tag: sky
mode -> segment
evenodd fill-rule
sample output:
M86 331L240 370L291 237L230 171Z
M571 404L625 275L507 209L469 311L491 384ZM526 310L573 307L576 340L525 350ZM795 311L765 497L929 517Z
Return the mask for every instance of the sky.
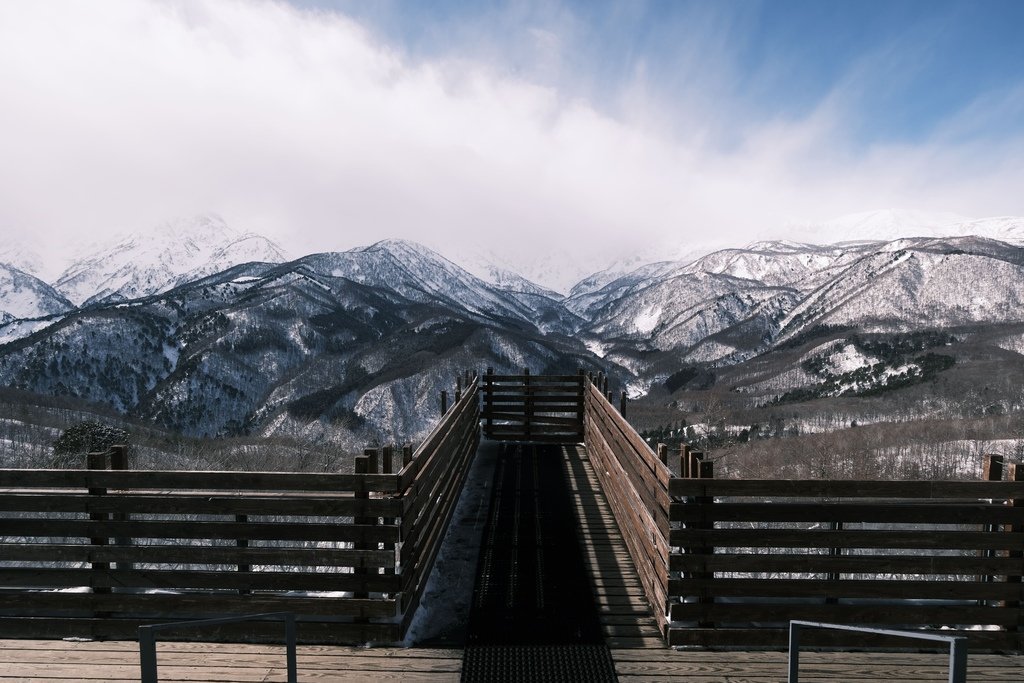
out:
M451 252L476 244L517 259L562 253L598 266L615 257L642 250L668 254L780 237L813 241L856 237L814 226L846 214L889 208L971 216L1024 215L1024 2L915 0L627 1L622 2L342 0L105 0L101 3L9 0L0 3L0 238L29 242L56 256L117 234L149 230L169 219L213 212L236 228L268 235L296 254L361 246L385 238L414 239Z

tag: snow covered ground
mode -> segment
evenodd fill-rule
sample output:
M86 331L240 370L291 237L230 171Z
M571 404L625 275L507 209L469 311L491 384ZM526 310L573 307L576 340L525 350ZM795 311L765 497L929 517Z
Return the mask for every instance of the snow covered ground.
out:
M497 442L482 441L469 472L462 492L424 591L419 608L407 632L405 645L450 645L463 643L471 605L480 544L488 513L495 466L500 446Z

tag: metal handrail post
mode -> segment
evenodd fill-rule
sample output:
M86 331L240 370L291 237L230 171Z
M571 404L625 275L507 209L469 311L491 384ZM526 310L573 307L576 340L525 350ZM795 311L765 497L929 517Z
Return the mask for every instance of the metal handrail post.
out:
M800 632L798 627L791 621L789 632L788 672L788 676L787 680L791 683L797 683L798 679L799 655Z
M866 633L948 643L949 647L949 670L948 683L966 683L967 661L967 639L962 636L945 636L929 633L895 630L796 620L791 620L789 639L790 647L788 663L788 683L798 683L799 646L800 642L799 629L805 627Z
M194 627L211 626L258 620L279 619L284 621L285 627L287 670L287 683L297 683L296 620L294 613L265 613L239 616L164 623L139 626L138 633L140 652L141 683L158 683L156 641L156 631L173 630Z

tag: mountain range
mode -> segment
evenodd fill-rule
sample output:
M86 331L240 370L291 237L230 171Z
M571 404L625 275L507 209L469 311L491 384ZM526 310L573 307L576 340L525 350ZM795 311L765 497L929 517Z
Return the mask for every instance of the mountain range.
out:
M1024 349L1018 328L1024 321L1024 220L1007 218L947 224L972 226L978 234L948 234L936 227L929 236L873 239L822 245L771 240L682 260L648 263L624 272L614 268L583 277L563 295L498 263L474 264L471 271L416 242L386 240L363 248L291 258L272 240L232 229L214 215L169 223L153 234L123 238L76 259L50 284L16 266L34 267L23 249L0 269L0 385L43 394L84 399L192 436L289 435L356 448L372 440L405 441L424 434L437 415L437 395L462 369L493 367L498 371L571 372L580 367L605 370L636 399L705 386L715 374L731 376L730 392L763 402L899 388L929 379L968 359L955 345L982 334L1001 352L1017 358ZM899 230L897 214L875 216L883 231ZM912 335L939 330L927 343Z

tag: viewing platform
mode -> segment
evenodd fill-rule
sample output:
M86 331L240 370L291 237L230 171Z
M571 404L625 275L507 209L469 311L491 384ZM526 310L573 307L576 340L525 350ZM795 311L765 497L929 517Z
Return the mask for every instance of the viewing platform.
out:
M713 464L686 446L677 454L648 446L626 421L624 396L614 405L604 377L489 375L461 377L440 422L416 449L372 449L357 457L352 474L168 472L131 471L120 450L91 456L91 470L0 470L0 637L0 681L140 681L138 626L268 612L296 614L298 680L350 681L527 680L755 682L787 680L787 623L801 619L965 637L969 651L967 680L1023 681L1024 466L990 458L984 482L766 481L715 479ZM160 636L157 647L160 681L287 681L281 625L258 620ZM442 645L402 647L437 569L472 465L479 457L481 429L495 458L470 521L482 535L472 605L463 631ZM807 634L800 656L800 681L948 681L949 657L939 648L885 637L821 631Z

